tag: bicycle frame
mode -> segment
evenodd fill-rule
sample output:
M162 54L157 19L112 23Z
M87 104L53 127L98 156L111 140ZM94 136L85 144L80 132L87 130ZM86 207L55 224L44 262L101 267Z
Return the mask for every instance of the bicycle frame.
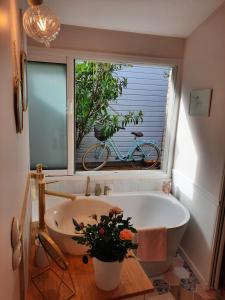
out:
M133 161L132 154L136 148L146 143L150 143L154 144L156 143L152 141L142 140L137 140L135 139L128 150L127 154L124 157L118 147L112 138L110 138L104 142L100 143L105 146L105 145L109 146L110 150L112 148L114 151L119 160L124 161ZM143 153L142 149L141 150Z

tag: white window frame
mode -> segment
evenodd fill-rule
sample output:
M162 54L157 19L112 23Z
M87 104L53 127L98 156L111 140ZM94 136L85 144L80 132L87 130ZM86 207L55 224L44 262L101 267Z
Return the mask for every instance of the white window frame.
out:
M29 61L64 64L66 65L67 79L66 77L67 83L66 91L67 96L66 103L67 113L66 111L67 117L67 169L55 170L44 170L45 175L51 176L74 175L74 77L73 73L74 67L74 60L70 57L64 56L66 57L61 57L55 56L53 57L45 55L29 55L28 58Z
M78 171L74 174L75 158L74 160L75 148L74 115L74 60L86 60L103 61L115 63L146 64L150 65L165 66L176 68L177 71L176 76L176 80L173 94L172 92L173 101L169 101L169 105L167 108L167 113L166 128L164 140L164 149L162 169L160 170L129 170L129 174L136 174L142 172L146 174L155 173L157 172L157 177L160 176L164 178L171 178L173 161L174 156L175 142L177 124L179 108L182 65L182 60L180 59L157 58L151 57L122 55L111 53L95 53L87 51L79 51L63 49L52 49L36 47L28 47L28 60L42 62L63 63L67 64L67 117L68 139L68 170L50 170L46 171L46 175L57 176L55 175L100 175L104 174L105 175L115 173L108 171ZM117 169L116 173L120 172L126 174L126 171L118 171Z

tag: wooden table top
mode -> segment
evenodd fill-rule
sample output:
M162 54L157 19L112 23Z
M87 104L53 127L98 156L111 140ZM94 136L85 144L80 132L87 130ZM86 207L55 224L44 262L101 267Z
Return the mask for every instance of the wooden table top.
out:
M75 257L70 259L71 269L72 273L75 277L75 284L77 292L76 299L82 300L86 299L90 300L111 299L122 299L127 298L133 296L142 295L153 291L153 286L149 279L143 270L136 258L130 258L124 260L122 269L120 285L115 290L108 292L103 291L97 288L95 284L93 266L91 261L86 265L83 264L80 257Z
M95 284L93 265L91 258L88 264L83 264L81 256L66 256L70 264L69 268L76 290L76 295L70 299L79 300L100 300L123 299L153 292L153 285L143 270L136 258L129 258L124 260L122 269L120 285L115 290L108 292L103 291L97 288ZM49 300L56 300L56 293L52 290L57 289L58 283L54 278L54 273L51 275L49 271L44 274L45 278L42 282L47 289L51 291L48 297ZM28 291L28 300L41 300L42 298L39 292L30 279ZM34 245L32 245L30 268L30 273L34 274L39 271L34 265L34 254L35 252ZM64 275L65 281L71 286L68 274L65 271ZM50 285L54 286L50 289ZM55 266L54 268L56 272Z

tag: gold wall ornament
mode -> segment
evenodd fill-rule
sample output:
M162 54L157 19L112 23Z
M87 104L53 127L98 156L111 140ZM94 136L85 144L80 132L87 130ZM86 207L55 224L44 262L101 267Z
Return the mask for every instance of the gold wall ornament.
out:
M27 56L25 51L23 49L21 52L21 61L20 59L21 67L21 76L22 94L22 101L23 111L25 112L27 110L28 106L28 82L27 61Z
M13 78L13 87L14 113L15 117L16 129L17 133L21 133L23 129L23 106L22 91L22 87L20 77L16 52L16 43L14 40L13 45L13 49L15 65L15 74Z
M21 82L19 78L20 77L15 76L13 81L14 99L14 112L15 116L16 128L17 133L22 133L23 127L23 106L22 93Z
M59 19L47 6L43 5L41 0L29 0L28 2L30 6L23 14L23 25L24 29L28 36L40 43L44 43L46 47L50 47L50 42L55 39L60 30L60 23Z
M11 230L11 237L12 255L12 264L13 270L14 270L18 269L21 263L22 259L23 250L22 243L22 236L21 229L19 223L19 221L15 216L12 221Z
M27 74L28 76L27 65L27 56L26 52L24 48L24 33L22 21L23 17L22 11L20 8L20 28L21 44L22 48L20 54L20 76L22 88L22 98L23 110L24 112L27 111L28 105L28 81Z

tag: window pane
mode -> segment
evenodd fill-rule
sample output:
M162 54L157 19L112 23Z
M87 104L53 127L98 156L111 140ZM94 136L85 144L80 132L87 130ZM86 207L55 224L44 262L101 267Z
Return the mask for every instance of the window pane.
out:
M164 145L167 119L168 91L168 87L171 74L171 67L156 65L116 64L108 62L85 61L75 60L76 104L76 162L77 170L92 169L100 166L103 161L103 157L106 153L97 149L88 150L91 146L97 143L106 141L106 145L111 149L111 154L108 158L107 162L104 166L100 167L101 170L158 169L162 168L164 155ZM89 166L84 167L84 160L86 156ZM137 143L148 144L140 148ZM139 132L136 139L132 133ZM113 138L114 144L108 139Z
M66 93L66 65L62 64L35 62L29 62L28 67L28 79L29 115L30 137L30 153L31 169L34 169L37 163L42 163L47 165L47 169L67 169L67 126L66 103L67 96Z

